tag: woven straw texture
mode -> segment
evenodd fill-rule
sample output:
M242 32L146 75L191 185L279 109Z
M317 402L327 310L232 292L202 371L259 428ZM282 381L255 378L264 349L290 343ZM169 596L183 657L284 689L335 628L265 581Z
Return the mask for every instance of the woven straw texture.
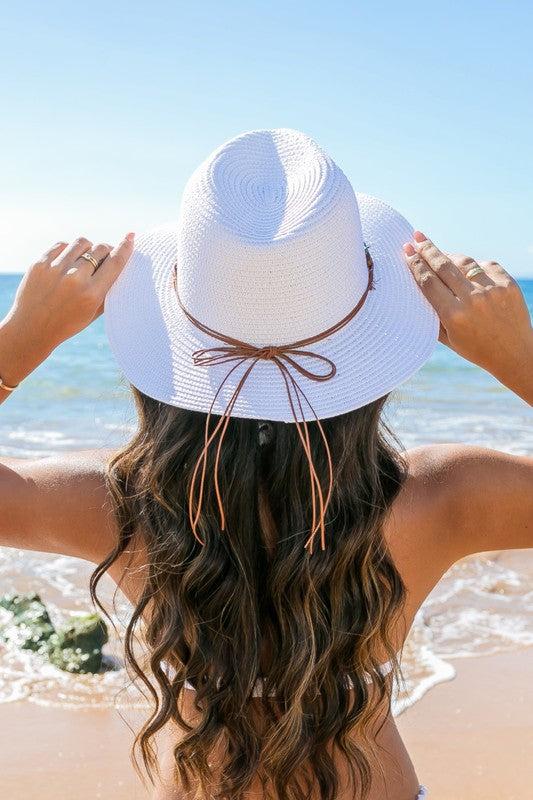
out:
M105 297L105 324L113 354L128 380L147 395L176 406L207 413L218 388L235 362L195 366L191 355L198 350L223 344L197 328L180 309L171 277L176 262L179 294L186 309L206 326L256 346L287 344L319 333L342 319L356 304L366 287L368 276L364 248L366 242L374 263L374 287L354 319L334 334L303 349L329 357L336 365L336 374L329 381L317 382L292 371L319 418L331 417L359 407L391 391L413 375L429 359L438 339L439 317L420 291L403 258L402 244L412 239L413 228L399 213L375 197L355 192L345 174L314 140L299 131L285 128L247 132L222 145L194 171L184 190L178 219L137 236L134 255ZM287 421L294 421L282 374L274 362L262 359L255 364L237 399L231 416ZM218 395L212 412L222 415L249 361L236 368ZM307 357L295 357L303 367L324 374L328 366ZM305 419L315 419L312 410L304 403Z

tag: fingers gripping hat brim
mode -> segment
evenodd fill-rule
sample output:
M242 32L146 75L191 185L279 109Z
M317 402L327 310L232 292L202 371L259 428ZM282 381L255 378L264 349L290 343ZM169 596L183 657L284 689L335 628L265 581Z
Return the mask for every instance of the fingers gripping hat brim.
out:
M356 193L364 241L370 251L374 266L374 287L357 315L339 331L313 345L312 350L332 360L336 366L336 373L330 380L319 382L297 378L317 416L322 419L338 415L360 407L386 394L408 380L429 359L438 341L439 317L423 295L405 262L402 244L412 239L413 228L398 212L380 200L366 194ZM128 380L146 395L168 404L202 412L210 410L215 394L228 374L229 364L194 365L192 354L199 349L213 347L217 342L197 328L187 317L178 304L173 278L178 249L178 224L172 221L137 237L134 254L107 294L105 301L105 324L111 348L117 362ZM232 416L293 422L286 385L278 368L272 361L263 360L256 363L241 389L232 411ZM223 414L247 365L243 364L226 380L212 408L214 414ZM303 411L307 420L315 419L312 410L304 405Z

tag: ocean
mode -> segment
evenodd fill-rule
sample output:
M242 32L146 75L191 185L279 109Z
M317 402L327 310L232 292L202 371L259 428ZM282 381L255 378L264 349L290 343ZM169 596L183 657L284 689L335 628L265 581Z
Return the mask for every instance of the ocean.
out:
M408 639L402 662L405 686L396 686L392 713L398 715L434 685L456 675L449 658L469 658L533 645L533 569L520 558L520 550L477 554L457 562L439 582L420 609ZM0 407L0 456L31 458L66 451L94 448L118 448L126 442L136 427L134 410L127 384L112 358L102 317L73 339L64 343L22 383L17 392ZM416 375L392 394L385 417L405 448L436 442L466 442L512 453L533 455L533 409L481 369L466 362L439 342L430 360ZM132 606L117 592L115 613L101 673L94 675L71 675L50 665L36 654L0 642L0 703L23 699L40 704L77 707L98 706L144 706L145 701L126 675L121 654L121 636ZM0 595L36 590L48 607L53 622L60 624L73 615L92 611L87 581L94 566L80 559L0 547ZM0 319L8 312L22 275L0 274ZM107 608L111 609L115 584L106 576L99 590ZM533 279L518 281L533 312ZM0 624L10 615L0 607Z

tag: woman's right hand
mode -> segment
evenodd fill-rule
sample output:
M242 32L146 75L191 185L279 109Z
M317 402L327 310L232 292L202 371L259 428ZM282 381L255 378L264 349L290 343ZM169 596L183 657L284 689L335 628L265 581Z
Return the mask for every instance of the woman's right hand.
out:
M484 368L533 406L533 330L527 304L518 283L495 261L476 261L468 256L444 254L422 233L415 231L413 242L404 244L406 261L423 293L438 313L440 321L439 340L466 359ZM485 271L466 279L466 273L478 264Z

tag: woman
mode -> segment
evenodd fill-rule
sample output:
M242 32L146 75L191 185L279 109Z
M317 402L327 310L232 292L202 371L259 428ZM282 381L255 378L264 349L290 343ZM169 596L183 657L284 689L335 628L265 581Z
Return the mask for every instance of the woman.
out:
M121 451L81 452L36 460L5 459L0 472L0 545L74 555L98 564L90 581L95 602L98 579L107 571L132 602L135 610L125 636L126 663L151 692L155 709L135 739L153 785L152 798L312 798L412 800L426 796L390 712L392 677L400 678L399 655L418 608L451 564L468 554L497 549L533 547L533 458L449 443L397 452L380 417L388 395L427 361L438 339L533 405L533 329L518 283L498 264L445 253L380 200L355 193L339 167L307 136L291 129L251 131L224 144L195 171L184 192L179 221L147 233L134 244L131 233L115 249L83 239L55 245L28 269L0 331L0 400L12 396L16 386L63 341L88 326L103 310L112 350L130 382L139 415L137 434ZM142 629L145 655L134 652L134 632Z

